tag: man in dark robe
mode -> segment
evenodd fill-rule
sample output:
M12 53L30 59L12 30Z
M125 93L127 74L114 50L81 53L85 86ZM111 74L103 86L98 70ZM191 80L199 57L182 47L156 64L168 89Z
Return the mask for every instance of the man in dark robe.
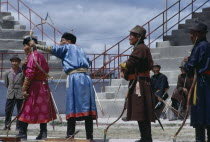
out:
M207 129L208 142L210 142L210 43L207 41L206 36L208 27L203 23L198 21L196 21L194 25L190 28L190 36L191 40L194 45L194 48L193 48L190 56L185 58L186 63L184 66L184 70L185 70L187 74L196 73L197 73L197 77L195 86L194 91L193 95L192 93L193 102L191 106L191 124L195 129L196 138L196 142L205 142L205 129Z
M151 127L151 122L155 122L154 107L154 105L153 100L154 100L151 89L150 80L150 70L152 69L153 63L153 62L150 50L144 43L145 36L146 32L146 30L140 26L136 25L130 32L130 38L129 36L130 44L130 45L134 45L134 49L129 58L126 62L121 64L121 68L125 79L130 81L129 86L131 87L129 90L127 105L127 117L126 117L128 121L137 121L139 126L139 128L141 135L141 139L135 142L152 142Z
M161 66L157 63L153 65L153 69L151 70L155 73L154 74L151 78L151 80L152 90L154 94L160 97L164 100L165 100L168 98L168 94L167 91L169 87L168 80L168 79L164 74L160 73ZM163 103L159 101L157 97L155 97L155 108L157 116L160 117L165 106L165 104L163 104Z
M173 107L181 113L185 113L186 109L188 93L190 90L193 80L193 76L192 75L188 75L187 77L185 70L184 72L184 66L185 62L183 61L180 66L181 74L179 74L176 88L174 89L171 99L172 103L172 107ZM184 117L184 114L183 115Z

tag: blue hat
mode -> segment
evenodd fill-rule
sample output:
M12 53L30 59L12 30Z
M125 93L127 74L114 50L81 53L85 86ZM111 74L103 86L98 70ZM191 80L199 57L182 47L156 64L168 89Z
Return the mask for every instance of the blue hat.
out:
M207 28L208 29L207 25L199 21L195 21L194 25L188 29L190 29L190 31L200 32L203 33L207 33L208 32Z

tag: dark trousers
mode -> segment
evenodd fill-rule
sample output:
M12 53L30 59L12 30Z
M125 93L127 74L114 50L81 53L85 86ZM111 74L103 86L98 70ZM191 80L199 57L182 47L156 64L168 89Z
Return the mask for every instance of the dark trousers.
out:
M196 138L196 142L206 142L205 137L205 130L206 128L203 126L198 126L196 127L195 128ZM207 142L210 142L210 126L207 126L207 138Z
M152 142L153 140L152 141L151 127L151 122L145 122L147 121L142 122L138 121L139 128L141 135L141 137L140 142Z
M92 117L88 116L89 117L84 117L85 121L86 137L88 139L92 140L93 138L93 121ZM76 121L75 118L69 118L67 121L67 137L73 135L75 132Z
M20 125L20 129L19 133L26 134L27 133L28 123L20 121L19 120ZM47 123L41 123L40 126L40 132L46 132L47 130Z
M18 114L20 110L22 105L23 101L22 99L18 99L12 98L14 99L7 99L5 109L5 126L7 126L11 121L11 119L15 105L16 105ZM16 124L16 128L19 129L20 124L18 123L20 123L17 119Z

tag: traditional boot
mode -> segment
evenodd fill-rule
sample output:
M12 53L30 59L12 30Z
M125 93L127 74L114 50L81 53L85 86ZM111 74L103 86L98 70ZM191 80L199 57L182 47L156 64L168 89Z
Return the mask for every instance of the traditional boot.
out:
M86 138L90 140L93 140L93 120L89 115L85 120L85 124L86 134Z
M45 140L47 137L47 123L41 123L40 126L40 132L38 136L37 135L36 140Z
M149 122L138 122L139 128L141 135L141 139L134 142L152 142L151 127L151 123Z
M206 142L205 139L205 128L201 126L197 126L195 129L196 137L196 142Z
M75 133L76 120L73 118L69 118L67 121L67 134L66 138L72 137L73 139L74 137L71 136Z
M27 133L28 123L22 122L20 120L19 124L20 122L20 128L19 133L15 136L18 137L19 137L23 140L27 140Z

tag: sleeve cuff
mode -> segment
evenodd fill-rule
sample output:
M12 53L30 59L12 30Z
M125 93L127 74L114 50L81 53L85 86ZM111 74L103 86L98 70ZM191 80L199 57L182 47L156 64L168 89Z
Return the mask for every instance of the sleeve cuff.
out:
M22 91L27 91L30 85L31 80L26 77L25 76L24 82L22 87Z

